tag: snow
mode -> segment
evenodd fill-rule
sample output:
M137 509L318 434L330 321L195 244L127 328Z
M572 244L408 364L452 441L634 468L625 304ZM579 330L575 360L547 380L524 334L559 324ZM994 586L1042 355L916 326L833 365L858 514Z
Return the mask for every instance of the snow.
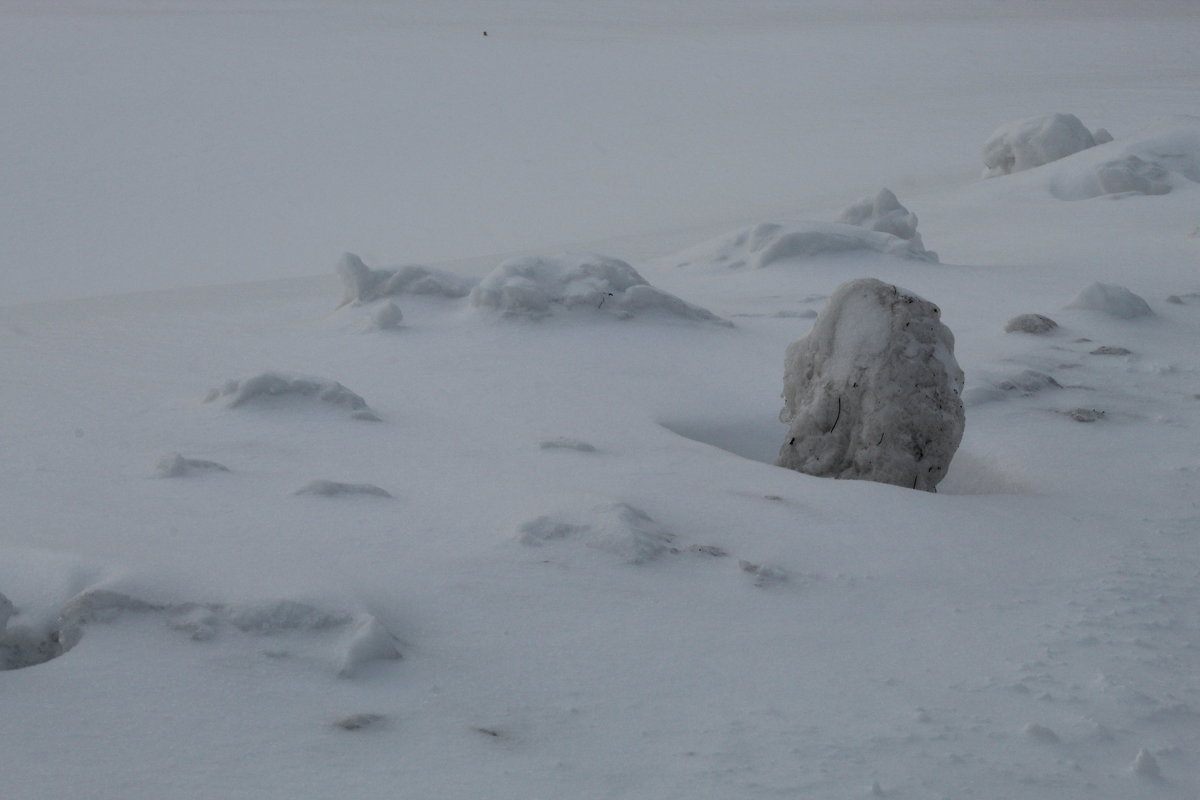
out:
M234 409L246 406L278 406L280 402L295 399L306 403L344 408L354 420L379 421L364 399L338 382L321 377L275 371L270 371L239 379L232 379L211 390L203 401L207 403L222 401L226 408Z
M1047 164L1086 149L1096 146L1096 139L1077 117L1071 114L1054 113L1007 122L994 131L983 145L984 177L994 177L1027 170Z
M936 253L924 250L920 235L917 231L918 217L901 204L895 194L885 187L875 196L865 198L845 209L838 220L847 224L854 225L889 234L912 243L912 253L932 261L938 261Z
M1153 311L1145 300L1125 287L1111 284L1097 282L1089 285L1079 292L1073 300L1068 304L1067 308L1092 310L1121 319L1134 319L1142 317L1153 316Z
M1021 314L1009 320L1005 325L1005 331L1010 333L1017 332L1033 334L1044 334L1058 328L1058 324L1051 318L1038 314Z
M1069 0L689 3L411 2L19 0L0 5L6 213L0 214L0 591L4 800L140 800L325 797L672 798L977 798L981 800L1194 800L1200 793L1198 713L1200 454L1197 128L1200 8L1183 0ZM966 431L936 494L868 481L829 480L778 467L781 361L848 281L867 275L936 302L965 375ZM613 309L549 302L546 315L472 306L468 290L506 261L541 259L572 269L561 253L606 253L654 288L624 321ZM1116 138L1026 171L980 181L978 147L998 122L1060 108L1110 128ZM837 220L850 200L877 195L892 188L942 262L913 257L907 239ZM1064 304L1090 284L1128 287L1155 313L1132 319ZM350 299L331 265L347 249L403 292ZM1113 162L1158 175L1171 191L1101 193L1098 169ZM379 486L395 496L294 496L312 478ZM319 395L339 384L385 421L367 426ZM418 264L459 294L412 292L396 265ZM285 386L300 375L315 393L256 394L227 409L244 384ZM1007 321L1034 312L1059 324L1045 335L1005 333ZM657 302L669 295L735 325L684 319ZM162 456L227 465L159 479ZM399 330L365 332L390 303L403 310ZM547 297L600 285L533 281ZM204 405L205 391L233 376L237 389Z
M785 405L779 419L790 427L777 464L815 476L868 480L933 491L946 474L964 432L963 373L954 357L954 336L940 320L940 308L904 289L871 278L852 280L838 287L807 335L787 347L783 394Z
M646 314L673 316L688 320L729 324L712 313L652 286L629 264L618 259L598 255L572 254L559 257L532 257L505 261L485 277L469 294L472 308L496 312L508 317L526 317L536 319L550 316L556 311L599 313L624 319Z

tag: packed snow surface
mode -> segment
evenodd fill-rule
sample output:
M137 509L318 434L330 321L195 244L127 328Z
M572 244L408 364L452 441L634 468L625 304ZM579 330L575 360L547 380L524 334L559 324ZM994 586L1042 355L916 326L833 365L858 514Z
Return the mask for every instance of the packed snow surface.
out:
M199 800L390 797L708 800L969 798L973 800L1194 800L1199 796L1200 490L1200 186L1196 174L1200 7L1189 0L687 2L404 1L11 0L0 5L5 205L0 222L0 768L3 800ZM865 480L829 480L774 466L788 427L778 421L782 361L846 281L867 276L936 302L965 375L966 431L936 494ZM979 146L998 122L1060 108L1116 137L1033 169L980 181ZM1126 287L1155 313L1131 319L1065 304L1091 284ZM879 186L894 189L944 263L913 253L904 214L879 201ZM295 496L313 478L380 487L392 495ZM469 290L504 262L551 265L494 272L497 306L472 306ZM1042 336L1004 332L1009 319L1036 312L1059 325ZM357 406L320 400L340 384L386 423L352 422ZM589 273L561 252L599 252L628 266ZM347 249L362 255L345 286L329 267ZM736 324L682 319L670 297ZM859 224L832 221L857 197L872 198ZM397 331L371 322L400 308Z

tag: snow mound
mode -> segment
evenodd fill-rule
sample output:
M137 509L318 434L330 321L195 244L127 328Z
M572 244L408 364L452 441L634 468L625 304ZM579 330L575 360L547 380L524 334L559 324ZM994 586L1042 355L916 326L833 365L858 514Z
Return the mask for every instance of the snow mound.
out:
M1153 311L1145 300L1128 289L1122 286L1097 282L1090 285L1081 291L1066 307L1071 308L1098 311L1122 319L1131 319L1153 315Z
M919 238L905 239L893 234L843 222L805 222L786 225L775 223L762 223L727 234L678 254L673 260L680 267L721 270L761 269L778 263L828 255L855 253L873 253L932 262L937 262L937 254L925 250Z
M1061 200L1083 200L1105 196L1115 197L1163 195L1190 183L1200 182L1200 120L1193 117L1176 117L1157 124L1138 134L1066 159L1052 169L1049 189L1052 195Z
M204 402L223 400L226 408L237 408L244 405L259 404L285 398L296 398L345 409L354 420L379 421L379 417L371 410L363 398L336 381L319 377L279 372L264 372L252 377L230 380L209 392Z
M569 450L586 453L594 453L598 451L595 446L587 442L577 439L566 437L557 437L550 439L542 440L539 444L540 449L547 450L554 450L558 449Z
M938 261L936 253L924 249L921 237L917 230L918 217L901 204L895 194L887 188L883 188L876 196L865 198L845 209L839 218L839 222L889 234L910 242L913 250L923 252L930 261Z
M372 313L368 325L369 330L392 330L400 326L404 318L400 308L393 302L387 302Z
M372 484L362 483L345 483L326 480L313 480L306 484L295 492L296 495L334 496L351 495L366 495L391 498L391 494L382 488Z
M1057 328L1058 324L1051 318L1037 314L1023 314L1010 319L1005 326L1005 331L1011 333L1016 332L1034 334L1045 334Z
M416 265L410 265L392 269L371 270L356 254L346 253L339 262L336 269L343 282L343 298L339 306L365 304L381 298L401 294L440 296L450 298L464 298L471 290L473 280L442 270Z
M353 677L368 663L380 660L398 660L402 658L397 639L374 616L366 615L357 621L342 648L338 676L346 678Z
M183 477L194 470L217 471L230 472L229 468L216 462L206 460L186 458L178 453L170 453L163 456L156 462L155 469L157 475L162 478Z
M1076 116L1069 114L1053 113L1008 122L998 127L985 142L982 152L985 169L983 177L995 177L1038 167L1095 146L1098 141Z
M1024 370L1003 378L993 380L991 384L986 386L977 386L967 390L963 394L964 403L970 407L993 401L1000 400L1013 396L1030 397L1043 391L1063 388L1061 384L1050 375L1033 370Z
M646 563L671 550L676 537L639 509L624 503L615 503L589 509L580 513L568 513L537 517L518 526L518 540L524 545L539 546L558 541L578 541L589 547L609 553L630 564Z
M688 303L673 295L652 286L627 262L605 256L585 254L571 254L560 257L531 257L514 259L504 262L482 280L470 293L470 303L473 308L493 310L507 316L541 318L549 316L557 310L596 312L625 319L644 314L664 314L690 320L731 324L705 309Z
M893 285L869 278L850 281L839 286L807 335L787 348L781 421L790 427L776 464L815 476L868 480L933 491L945 475L965 429L962 399L963 373L953 355L954 336L941 321L939 307Z

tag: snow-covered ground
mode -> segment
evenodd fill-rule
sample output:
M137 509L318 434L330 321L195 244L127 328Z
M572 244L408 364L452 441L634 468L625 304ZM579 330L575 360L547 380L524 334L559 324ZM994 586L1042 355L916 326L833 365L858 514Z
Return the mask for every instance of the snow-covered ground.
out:
M1200 123L1200 9L1187 2L962 2L428 3L151 0L91 3L0 2L5 205L0 227L0 575L0 794L5 798L868 798L1194 800L1200 789ZM937 493L801 474L773 466L788 427L779 422L785 348L805 333L840 283L865 276L901 286L938 305L965 376L966 434ZM1069 113L1115 138L1039 167L983 180L982 145L995 130L1046 113ZM842 210L888 186L919 219L919 240L848 224ZM1056 321L1045 333L1005 332L1022 313Z

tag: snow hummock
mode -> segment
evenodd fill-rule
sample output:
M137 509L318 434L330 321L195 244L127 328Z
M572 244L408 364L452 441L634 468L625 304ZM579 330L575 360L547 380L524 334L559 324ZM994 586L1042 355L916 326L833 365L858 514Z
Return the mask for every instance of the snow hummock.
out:
M393 269L371 269L354 253L345 253L336 268L343 284L343 298L340 305L360 305L382 298L400 294L441 296L451 298L466 297L475 281L443 270L416 265L408 265Z
M908 259L937 262L937 253L925 250L919 236L904 239L892 233L844 222L799 222L786 224L765 222L734 231L679 253L673 260L680 267L714 270L760 269L777 264L835 255L876 253ZM898 215L895 221L898 228L903 215ZM866 214L872 214L875 200L871 200L872 208ZM862 216L864 222L870 221L871 216ZM847 213L859 207L856 203ZM850 214L856 218L859 212Z
M1096 138L1077 117L1071 114L1053 113L1006 122L996 129L983 145L984 177L994 177L1031 169L1060 159L1096 145Z
M371 330L391 330L399 327L404 318L401 309L393 302L386 302L373 312L368 325Z
M941 321L938 307L904 289L867 277L840 285L808 334L786 349L782 421L790 427L777 464L815 476L868 480L933 491L945 475L964 432L963 373L954 357L954 336Z
M653 560L671 549L676 536L656 522L650 515L638 508L623 502L616 502L581 510L539 516L518 525L518 541L525 545L540 546L560 541L572 541L617 556L628 564L643 564Z
M507 316L537 318L547 317L559 310L574 312L596 312L625 319L646 314L673 316L689 320L730 324L711 312L650 285L632 266L621 260L600 255L584 254L568 254L560 257L524 257L505 261L483 279L470 293L470 305L475 308L495 311Z
M365 495L392 498L391 493L373 484L363 483L349 483L326 480L312 480L293 493L297 495L306 495L325 496L329 497L347 495Z
M1132 319L1153 315L1153 311L1144 299L1123 286L1096 282L1084 288L1066 307L1068 308L1098 311L1108 315L1122 319Z
M926 260L937 262L938 258L936 253L924 249L921 237L917 230L918 222L917 216L902 205L895 194L887 188L883 188L873 197L867 197L848 207L843 211L838 221L843 223L857 226L892 235L910 242L913 256L924 252Z
M1144 748L1140 748L1130 768L1133 773L1141 778L1152 780L1156 780L1161 779L1161 769L1158 761L1153 754Z
M239 379L232 379L211 390L205 398L204 403L223 400L226 407L231 409L247 405L258 405L285 398L294 398L323 405L346 409L355 420L376 421L381 420L369 407L363 398L338 382L326 378L286 372L270 371Z
M1005 331L1010 333L1017 332L1033 334L1045 334L1057 328L1058 324L1052 319L1043 315L1031 313L1029 314L1022 314L1012 318L1005 324Z
M177 452L163 455L156 463L155 471L158 476L164 478L184 476L194 470L204 470L224 472L230 472L229 468L217 462L202 459L186 458Z

